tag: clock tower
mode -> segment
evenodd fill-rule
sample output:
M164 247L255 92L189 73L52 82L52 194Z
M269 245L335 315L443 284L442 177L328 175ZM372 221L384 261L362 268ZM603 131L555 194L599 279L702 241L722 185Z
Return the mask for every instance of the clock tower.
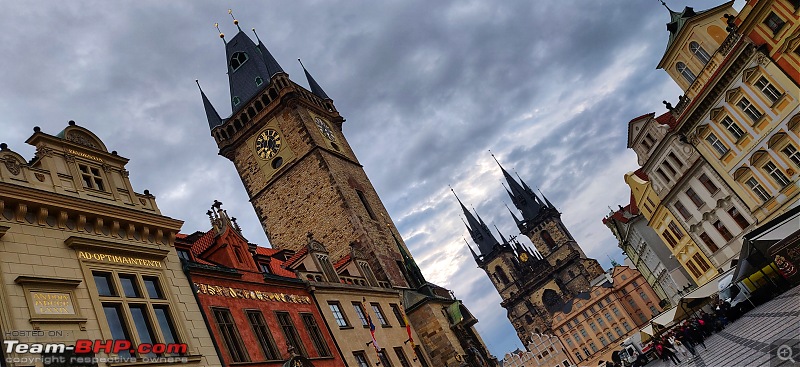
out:
M448 290L426 281L406 246L342 131L345 120L338 112L332 100L303 66L309 89L293 82L256 35L257 43L240 30L232 39L225 41L232 113L227 119L221 117L201 89L201 94L211 133L219 148L219 154L233 162L272 247L296 252L295 256L307 250L310 237L324 245L331 263L348 258L354 249L365 255L376 278L377 287L397 291L397 304L402 304L410 321L436 366L457 365L465 361L471 365L492 366L496 365L473 326L477 321L460 301Z
M228 118L222 119L201 90L202 96L212 135L219 148L219 153L234 163L253 206L273 247L297 251L307 243L307 233L312 232L315 239L325 244L331 252L331 258L339 258L349 253L352 243L367 253L378 280L399 287L409 287L402 255L392 236L393 225L385 208L342 132L343 119L333 102L304 67L310 89L293 82L257 36L258 44L240 30L235 36L226 42L226 51L232 113ZM400 238L399 246L408 251Z

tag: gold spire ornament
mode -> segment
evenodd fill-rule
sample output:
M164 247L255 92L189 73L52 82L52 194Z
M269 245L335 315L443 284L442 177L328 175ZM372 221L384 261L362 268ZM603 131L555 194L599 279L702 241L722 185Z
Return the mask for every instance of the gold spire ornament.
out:
M219 37L224 40L225 35L222 32L219 27L219 25L218 23L214 23L214 27L218 30L219 34Z
M228 9L228 14L232 17L234 25L236 25L238 30L241 31L238 20L235 17L232 13L232 9Z

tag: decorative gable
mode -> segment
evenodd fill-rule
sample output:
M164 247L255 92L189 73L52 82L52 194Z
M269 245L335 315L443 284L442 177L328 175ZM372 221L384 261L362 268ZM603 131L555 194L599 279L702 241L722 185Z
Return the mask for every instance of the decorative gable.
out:
M741 95L741 87L736 87L736 88L729 90L725 92L725 100L726 102L731 103Z

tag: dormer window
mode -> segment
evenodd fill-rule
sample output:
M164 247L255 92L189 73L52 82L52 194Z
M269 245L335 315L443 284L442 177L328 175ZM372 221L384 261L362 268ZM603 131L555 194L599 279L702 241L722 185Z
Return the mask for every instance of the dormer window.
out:
M682 62L678 62L676 65L676 70L691 84L695 81L696 77L688 67Z
M241 99L237 96L234 96L232 99L232 104L235 106L239 105L241 103Z
M242 52L235 52L232 56L230 62L231 71L234 72L240 68L248 59L248 55L246 53Z
M316 254L316 258L319 265L328 282L333 282L338 283L339 281L338 275L336 272L327 255L321 254Z
M260 77L260 76L255 78L255 82L256 86L260 86L264 83L263 78Z
M271 274L271 271L269 265L265 263L260 263L259 266L262 273L267 274Z
M705 65L706 64L710 61L710 56L699 44L699 43L692 41L689 46L690 50L695 56L700 61Z
M102 177L99 168L86 165L82 164L78 164L78 167L81 173L81 177L83 182L83 187L102 191L106 191L105 190Z

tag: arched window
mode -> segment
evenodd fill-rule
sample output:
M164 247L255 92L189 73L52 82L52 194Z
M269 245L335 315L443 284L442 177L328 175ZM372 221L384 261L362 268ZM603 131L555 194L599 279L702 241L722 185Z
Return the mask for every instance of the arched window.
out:
M695 81L696 77L692 72L684 63L680 62L679 61L676 65L676 67L677 71L691 84Z
M556 244L547 230L544 230L540 232L540 236L542 240L550 249L554 249L556 246Z
M248 60L248 56L246 53L242 52L236 52L231 56L230 65L231 71L234 72L243 64Z
M704 65L707 64L710 60L710 56L697 42L693 41L692 41L689 46L690 50Z
M509 280L503 269L499 266L495 266L495 273L498 280L504 285L508 284Z

